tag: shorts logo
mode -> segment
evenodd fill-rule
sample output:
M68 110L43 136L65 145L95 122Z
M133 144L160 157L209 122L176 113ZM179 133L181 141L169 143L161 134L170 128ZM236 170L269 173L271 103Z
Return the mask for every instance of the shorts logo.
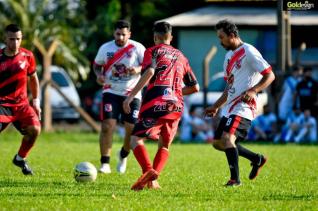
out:
M142 120L142 123L145 128L149 128L155 125L155 120L152 118L146 118Z
M110 104L105 104L104 106L104 110L107 112L111 112L112 110L112 105Z
M132 117L133 115L133 118L138 118L139 112L139 110L134 110L133 113Z

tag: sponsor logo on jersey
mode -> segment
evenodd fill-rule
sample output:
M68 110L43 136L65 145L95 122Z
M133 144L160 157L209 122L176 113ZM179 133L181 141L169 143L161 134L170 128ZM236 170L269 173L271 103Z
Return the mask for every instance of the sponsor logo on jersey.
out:
M104 106L104 110L107 112L111 112L112 110L112 105L110 104L105 104Z

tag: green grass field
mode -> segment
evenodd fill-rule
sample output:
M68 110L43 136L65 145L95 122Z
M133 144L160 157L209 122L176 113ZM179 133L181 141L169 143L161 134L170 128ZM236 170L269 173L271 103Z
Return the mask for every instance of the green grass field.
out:
M203 144L173 144L170 150L170 157L167 165L159 179L162 190L146 190L139 192L130 191L130 187L140 175L140 169L131 153L128 162L128 172L124 175L116 174L116 154L121 145L119 140L115 141L113 148L113 156L111 162L113 173L109 175L98 175L96 182L87 184L76 183L73 177L73 169L76 164L82 161L88 161L99 167L99 154L98 135L90 133L61 133L42 134L29 157L30 164L35 172L35 176L29 177L24 176L19 169L12 164L12 159L20 144L20 135L14 131L7 130L0 135L0 158L1 162L0 181L0 210L279 210L318 210L318 146L279 145L246 144L250 149L265 153L270 158L257 179L253 181L247 180L250 169L249 162L242 158L240 162L241 178L243 185L235 188L226 188L222 186L229 178L229 174L225 154L212 149L211 145ZM148 141L147 146L152 157L156 151L156 145Z

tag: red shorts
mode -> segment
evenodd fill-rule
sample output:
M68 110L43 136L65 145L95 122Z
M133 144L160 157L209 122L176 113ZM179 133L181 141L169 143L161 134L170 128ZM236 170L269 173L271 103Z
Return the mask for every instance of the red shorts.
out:
M140 137L144 137L148 139L157 140L158 140L160 136L161 136L164 143L170 143L173 139L176 134L178 128L178 124L180 120L181 119L171 119L173 120L167 119L158 119L158 120L150 118L146 118L144 119L139 119L133 130L132 135Z
M0 105L0 131L1 131L6 128L7 125L12 122L14 125L19 131L24 128L28 126L40 126L41 124L37 115L33 108L28 104L24 105L18 106L9 107Z

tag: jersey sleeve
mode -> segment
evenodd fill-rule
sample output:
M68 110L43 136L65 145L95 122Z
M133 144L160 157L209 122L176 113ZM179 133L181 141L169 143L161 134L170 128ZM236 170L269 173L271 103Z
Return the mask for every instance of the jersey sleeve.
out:
M138 63L141 65L143 62L145 51L146 50L144 46L142 44L138 44L140 45L137 45L137 49Z
M28 58L29 65L27 70L27 74L30 75L34 74L36 71L36 63L35 58L32 52L30 52L30 56Z
M188 61L186 59L184 62L185 74L183 80L184 84L187 86L193 86L197 84L198 83L196 77L193 72L191 67L190 66Z
M249 49L246 54L247 60L251 66L255 71L260 73L260 74L264 75L271 71L272 70L270 65L267 62L262 56L258 50L254 49Z
M100 47L94 61L94 64L101 65L101 66L105 64L106 64L106 59L107 59L106 55L107 53L105 48L104 45Z
M142 66L141 74L143 74L145 70L151 66L152 64L152 50L150 49L146 49L146 52L145 50L143 59Z

